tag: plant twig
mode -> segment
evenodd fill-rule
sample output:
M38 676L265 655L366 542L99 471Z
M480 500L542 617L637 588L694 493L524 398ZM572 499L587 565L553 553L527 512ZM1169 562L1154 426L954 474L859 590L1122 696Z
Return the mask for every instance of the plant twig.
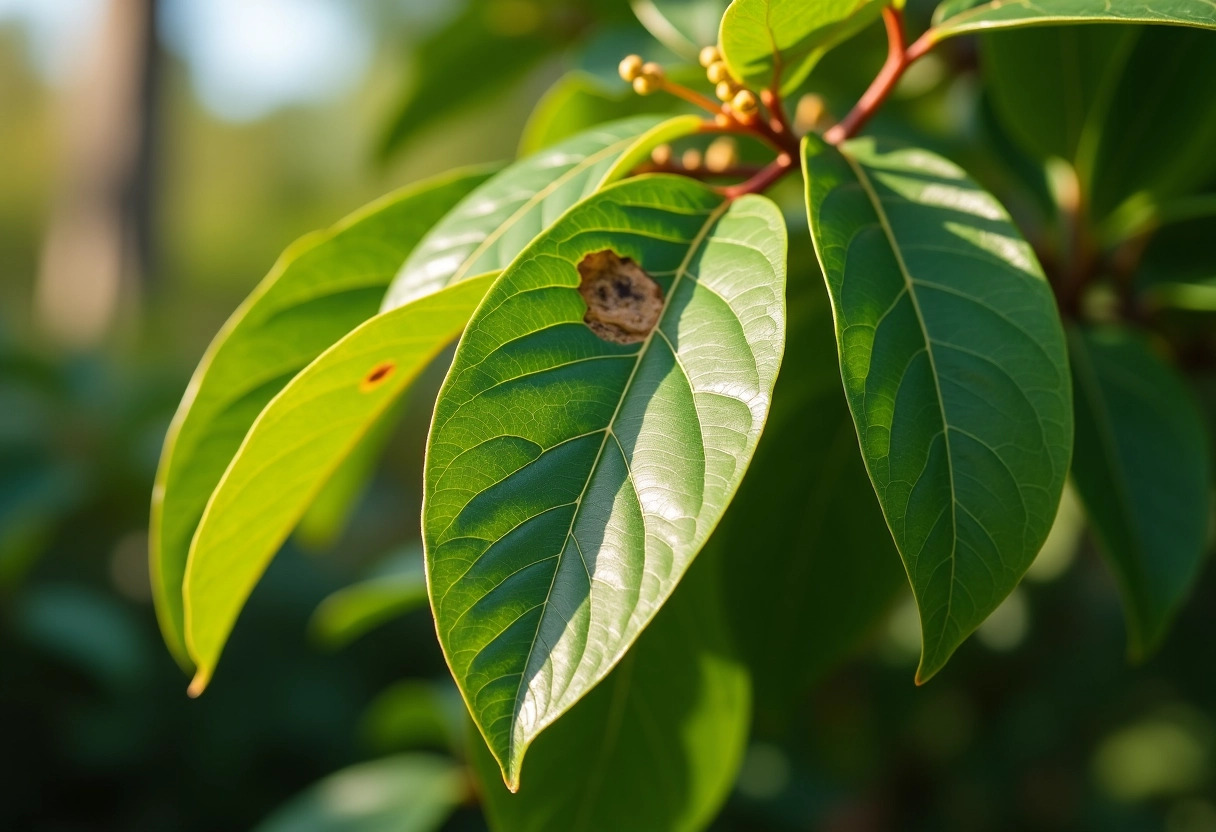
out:
M772 185L793 168L793 156L783 151L770 163L749 179L736 185L726 186L718 189L720 193L728 199L734 199L747 194L758 193L763 191Z
M902 12L888 5L882 9L882 13L888 39L888 56L882 68L870 86L843 120L828 130L822 138L830 144L838 144L854 135L869 119L890 93L910 63L908 52L905 48L905 38ZM917 57L930 47L922 47ZM917 44L926 39L922 37Z
M658 89L680 98L711 113L718 114L721 110L719 103L696 91L664 78L658 83Z

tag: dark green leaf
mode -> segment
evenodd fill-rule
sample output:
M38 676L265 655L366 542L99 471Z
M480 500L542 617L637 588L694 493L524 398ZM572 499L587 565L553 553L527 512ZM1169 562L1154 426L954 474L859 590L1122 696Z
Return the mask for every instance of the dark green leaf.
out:
M652 176L627 180L584 200L523 252L490 291L461 342L437 403L429 441L424 493L423 524L431 597L441 644L466 701L510 785L517 785L522 757L531 741L607 674L666 600L718 521L745 471L764 423L784 339L785 226L780 213L765 197L749 196L730 202L702 183L680 177ZM659 323L627 344L603 340L585 322L579 268L592 253L605 270L596 306L619 293L648 299L630 308Z
M385 297L382 309L390 309L456 281L505 268L526 245L579 200L630 172L656 145L697 130L701 123L698 117L686 116L663 121L659 116L640 116L597 127L514 164L471 193L431 230L404 264Z
M780 717L796 698L851 651L879 622L907 580L867 475L841 385L835 353L830 306L811 251L805 252L809 268L791 275L788 292L789 322L784 367L775 389L771 414L749 471L710 545L723 551L727 569L726 594L740 654L752 671L759 715ZM791 264L799 263L796 241L792 241Z
M797 88L824 54L878 18L884 3L879 0L734 0L721 20L720 49L734 77L759 89L778 87L787 94Z
M1124 599L1131 655L1142 658L1159 644L1200 570L1207 549L1211 507L1210 442L1201 412L1181 377L1153 353L1144 339L1120 328L1070 332L1069 340L1075 386L1076 440L1071 472L1093 528L1117 578Z
M394 558L373 576L338 591L325 598L315 612L310 623L311 630L320 641L330 648L341 647L380 625L400 615L425 606L427 599L425 578L420 547L415 547L419 550Z
M998 203L950 162L922 150L894 148L865 138L847 143L839 152L810 136L804 144L811 229L833 303L844 384L869 473L911 580L922 620L923 650L917 677L922 683L941 668L955 649L1015 587L1042 545L1055 515L1072 451L1072 406L1065 340L1052 295L1032 252Z
M537 741L530 752L527 775L518 794L511 794L502 784L497 763L477 736L471 737L472 754L492 829L502 832L565 830L576 832L660 829L670 832L692 832L705 828L728 794L745 747L750 714L748 672L730 655L722 622L716 561L707 554L692 568L671 599L614 670Z
M316 493L333 471L429 363L460 334L494 277L486 275L446 288L368 320L339 341L295 377L261 412L210 499L191 544L182 592L185 610L185 641L198 670L190 690L197 695L209 681L232 626L253 587Z
M441 828L451 814L468 797L468 786L462 769L450 760L429 754L402 754L352 766L323 779L284 805L256 827L254 832L432 832Z
M153 493L150 526L150 568L157 613L166 642L183 667L190 664L183 638L182 585L190 542L208 500L255 418L292 377L332 344L374 314L389 282L416 243L458 200L487 178L488 170L450 173L405 189L376 202L324 232L309 235L291 246L250 297L236 310L209 347L193 377L167 435Z
M936 40L960 34L1002 28L1072 23L1137 23L1177 25L1216 29L1216 13L1208 0L1165 0L1151 3L1146 0L1033 0L948 0L938 7L934 14L932 31Z

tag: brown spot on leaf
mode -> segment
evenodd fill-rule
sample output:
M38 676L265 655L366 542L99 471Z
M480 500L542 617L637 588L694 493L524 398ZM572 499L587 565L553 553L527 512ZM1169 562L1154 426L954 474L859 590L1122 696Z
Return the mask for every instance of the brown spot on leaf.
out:
M660 287L633 259L620 257L609 249L588 254L577 266L581 277L579 291L588 308L583 320L594 333L604 340L622 344L638 343L644 340L657 324L663 307L663 295Z
M360 391L366 393L371 391L383 384L393 373L395 369L395 363L391 361L384 361L372 368L364 378L359 387Z

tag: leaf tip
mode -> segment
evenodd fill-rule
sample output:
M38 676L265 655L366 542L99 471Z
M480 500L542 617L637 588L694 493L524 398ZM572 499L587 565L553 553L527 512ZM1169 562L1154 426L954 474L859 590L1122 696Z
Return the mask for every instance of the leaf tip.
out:
M205 690L209 681L209 674L200 668L190 683L187 689L187 694L190 698L195 699L199 697Z

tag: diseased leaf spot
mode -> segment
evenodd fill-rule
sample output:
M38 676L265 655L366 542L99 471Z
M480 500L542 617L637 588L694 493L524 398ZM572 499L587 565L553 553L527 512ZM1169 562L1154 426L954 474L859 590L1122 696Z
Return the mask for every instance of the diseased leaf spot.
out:
M385 361L378 364L369 371L360 384L360 392L368 393L380 386L391 377L395 370L396 364L391 361Z
M663 307L663 295L661 287L631 258L622 258L609 249L587 254L578 265L580 277L579 292L588 308L583 320L592 331L603 340L615 343L628 344L643 341L656 326Z

